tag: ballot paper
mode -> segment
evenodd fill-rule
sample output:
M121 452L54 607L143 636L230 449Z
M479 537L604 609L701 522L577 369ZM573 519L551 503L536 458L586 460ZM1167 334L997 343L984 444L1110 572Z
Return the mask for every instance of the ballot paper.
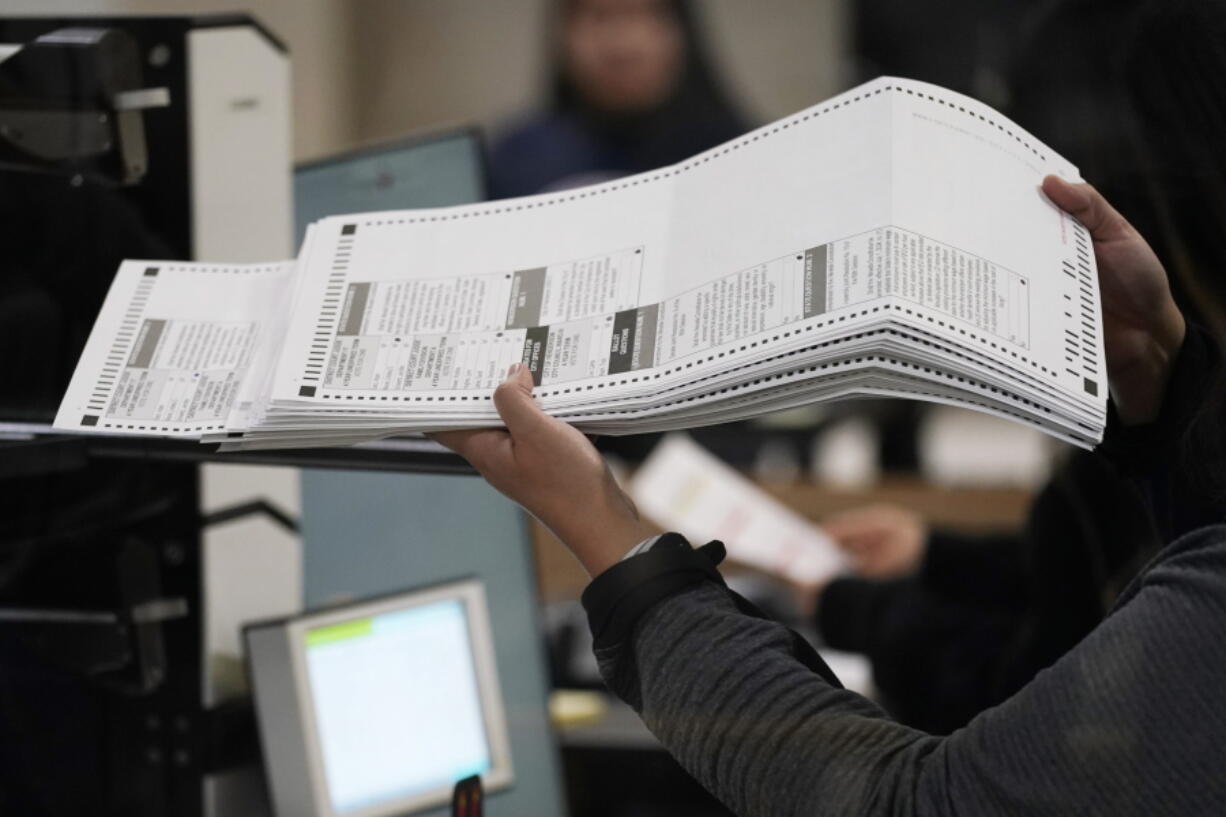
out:
M883 77L671 167L587 188L469 206L335 216L314 223L295 263L249 266L127 261L119 272L57 417L57 427L90 432L190 436L231 449L351 444L400 433L497 425L491 392L515 361L530 367L542 409L590 432L618 434L669 430L734 420L779 409L851 397L892 396L963 406L1018 421L1085 448L1102 438L1106 396L1099 291L1087 230L1044 198L1039 183L1049 172L1077 182L1077 169L1009 120L979 102L928 84Z
M57 427L196 438L244 423L256 396L257 373L271 369L275 337L284 333L285 301L296 271L294 263L234 266L148 261L125 261L118 271L79 362L56 421ZM75 415L64 417L70 400Z
M629 483L629 492L640 511L665 529L679 531L697 545L715 539L723 541L729 559L802 584L824 583L847 569L845 555L826 533L775 499L685 435L677 432L663 438Z

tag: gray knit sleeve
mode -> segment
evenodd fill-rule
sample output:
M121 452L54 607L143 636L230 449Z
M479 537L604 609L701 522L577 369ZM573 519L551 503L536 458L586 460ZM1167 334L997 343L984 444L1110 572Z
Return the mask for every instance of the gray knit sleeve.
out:
M635 703L648 727L699 782L742 817L959 815L963 817L1001 815L1226 815L1226 767L1220 747L1226 739L1226 711L1215 700L1226 672L1226 655L1219 643L1226 626L1226 528L1212 528L1191 535L1167 549L1131 589L1111 616L1085 641L1010 700L984 713L950 737L937 738L900 725L862 696L830 686L796 659L789 632L779 624L741 614L718 584L702 583L663 600L641 616L628 643L598 651L602 672L618 694ZM633 650L633 672L615 672L626 649Z
M640 716L666 747L701 784L742 817L833 814L870 814L864 807L878 796L875 782L887 760L920 762L938 741L891 721L879 707L857 694L830 686L794 659L790 634L780 624L740 614L721 587L706 583L672 597L653 608L639 624L634 639L638 689L614 689L623 699L641 701ZM615 649L596 653L604 673L612 683Z

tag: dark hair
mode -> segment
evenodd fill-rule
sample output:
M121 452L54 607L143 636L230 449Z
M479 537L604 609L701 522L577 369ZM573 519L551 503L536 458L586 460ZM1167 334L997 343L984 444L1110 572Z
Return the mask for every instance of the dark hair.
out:
M1182 291L1185 309L1212 330L1220 348L1226 348L1226 3L1222 0L1145 0L1135 17L1131 44L1124 51L1122 71L1132 110L1129 120L1134 129L1135 158L1152 197L1158 232L1165 247L1165 262ZM1226 418L1226 378L1218 377L1183 441L1183 461L1201 475L1208 490L1226 499L1226 441L1222 429Z
M568 75L561 43L567 18L584 0L558 0L552 39L554 51L550 92L551 106L555 112L576 114L605 135L627 144L634 154L635 171L646 170L674 163L736 137L747 129L746 122L728 95L712 66L695 9L689 0L666 0L665 5L678 24L684 43L685 58L680 78L671 96L653 110L621 115L595 110L586 104Z
M1077 164L1083 172L1152 245L1169 272L1175 296L1186 316L1210 329L1220 347L1226 346L1226 78L1226 0L1070 0L1051 5L1037 21L1030 42L1014 72L1015 118ZM1218 379L1174 455L1213 495L1226 496L1226 445L1221 428L1226 411L1226 381Z
M1134 157L1154 205L1156 226L1166 251L1166 262L1181 284L1186 302L1222 337L1226 337L1226 3L1222 0L1148 0L1142 3L1133 21L1133 35L1123 53L1121 71L1132 111L1129 122L1133 129Z

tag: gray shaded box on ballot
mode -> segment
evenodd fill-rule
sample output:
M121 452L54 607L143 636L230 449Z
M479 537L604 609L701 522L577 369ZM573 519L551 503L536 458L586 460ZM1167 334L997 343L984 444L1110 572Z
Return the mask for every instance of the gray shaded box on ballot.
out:
M369 299L371 283L351 283L347 289L342 311L338 336L353 336L360 335L365 312Z
M654 365L659 304L651 304L637 309L636 313L634 345L631 354L631 370L650 368Z
M511 292L508 310L506 329L516 329L534 327L540 323L540 317L546 271L544 267L513 272Z
M165 329L166 321L159 319L146 319L143 324L135 342L134 348L128 363L128 367L139 368L148 368Z
M535 385L541 385L543 367L548 344L549 327L530 327L526 333L525 342L522 355L522 362L529 367Z
M611 341L608 374L618 374L653 366L656 339L659 304L651 304L646 306L615 313Z
M827 304L827 264L828 244L805 250L804 261L804 286L803 290L804 310L804 317L808 318L825 313Z
M610 346L610 352L608 374L618 374L630 371L637 320L637 308L616 313L614 317L614 321Z

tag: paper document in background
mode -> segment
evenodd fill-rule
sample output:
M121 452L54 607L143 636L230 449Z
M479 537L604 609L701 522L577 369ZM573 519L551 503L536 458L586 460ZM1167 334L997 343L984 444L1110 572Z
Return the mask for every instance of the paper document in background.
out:
M684 434L671 434L661 441L630 482L629 490L640 511L665 528L682 533L695 545L714 539L724 542L730 559L799 582L822 582L842 573L848 563L839 547L815 525L786 507Z

